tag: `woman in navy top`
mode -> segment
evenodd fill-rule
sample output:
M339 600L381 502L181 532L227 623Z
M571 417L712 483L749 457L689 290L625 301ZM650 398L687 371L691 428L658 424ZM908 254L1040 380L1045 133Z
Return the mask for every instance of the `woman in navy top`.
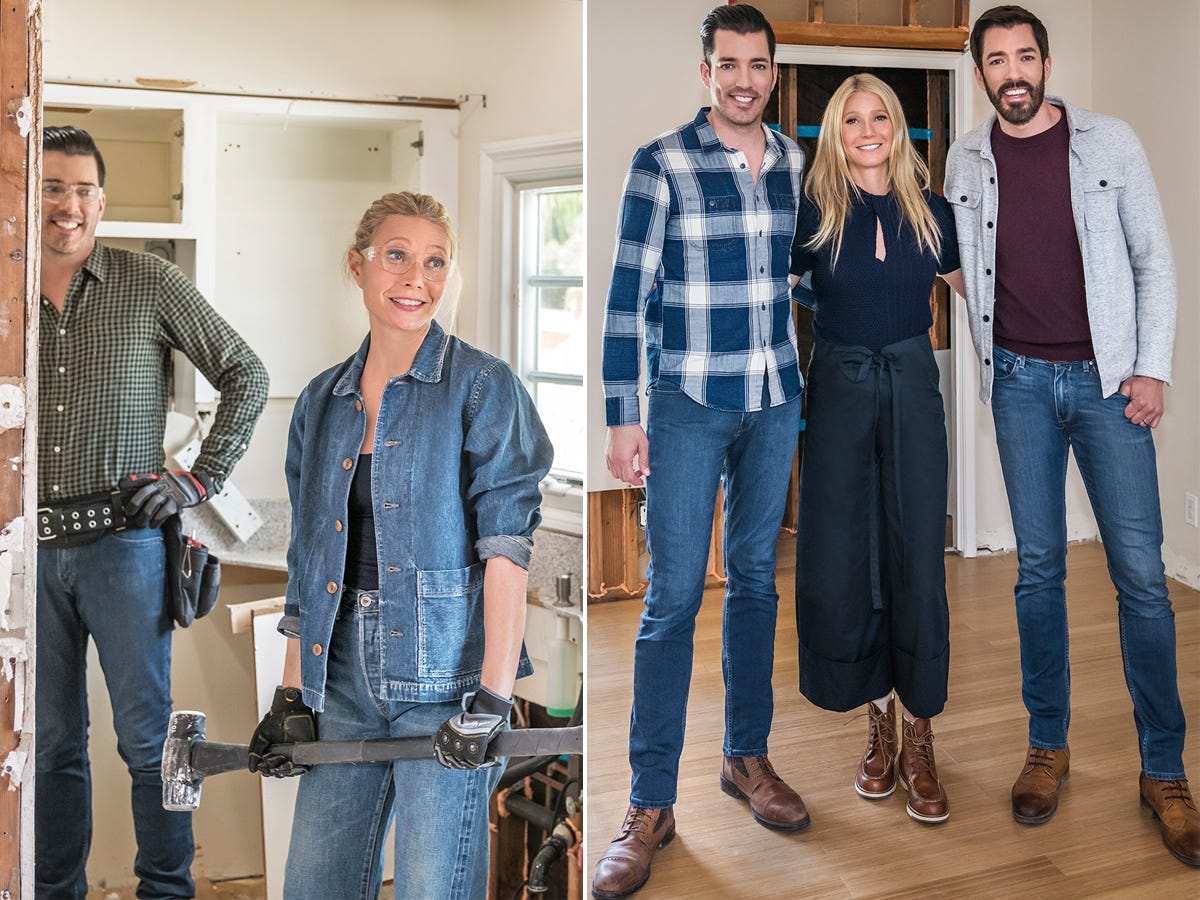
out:
M931 719L942 711L946 697L949 625L943 560L948 468L947 443L938 369L929 341L931 288L938 273L958 289L961 283L953 218L946 200L930 192L928 168L912 147L900 102L890 87L870 74L850 76L833 94L824 114L815 158L800 207L791 268L795 276L811 276L816 340L808 375L796 577L801 692L820 707L842 711L868 704L869 740L855 778L855 790L867 800L891 796L898 778L908 791L907 812L917 821L936 824L949 818L948 800L935 771ZM904 708L902 748L898 756L894 688Z
M534 531L540 521L540 480L549 469L553 451L531 399L507 364L443 332L433 315L449 301L457 242L444 206L430 196L405 192L383 196L366 209L346 258L368 314L370 332L355 355L314 378L298 398L291 422L285 468L292 508L286 604L279 628L288 637L285 669L271 709L250 740L250 768L268 775L299 774L295 765L268 752L269 745L285 740L351 740L433 735L437 760L317 766L300 778L284 885L286 898L377 897L381 886L383 841L394 816L396 897L474 899L485 895L488 875L488 800L504 767L488 744L506 726L514 680L533 671L522 643L527 573Z

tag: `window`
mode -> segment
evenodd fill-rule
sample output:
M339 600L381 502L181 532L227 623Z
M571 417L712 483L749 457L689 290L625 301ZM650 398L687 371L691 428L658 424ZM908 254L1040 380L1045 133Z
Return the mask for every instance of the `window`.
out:
M516 225L519 280L518 321L518 371L532 395L555 448L554 474L562 479L581 483L585 464L585 400L583 384L586 353L583 278L583 185L575 184L541 184L520 190Z

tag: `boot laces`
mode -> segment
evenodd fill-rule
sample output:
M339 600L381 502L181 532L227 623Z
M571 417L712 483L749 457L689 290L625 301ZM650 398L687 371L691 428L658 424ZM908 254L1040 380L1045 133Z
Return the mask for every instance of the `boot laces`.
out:
M889 753L895 742L894 720L883 711L876 713L873 704L868 704L869 729L868 734L868 753L878 749Z
M752 757L747 762L757 770L756 774L761 778L766 779L770 779L778 781L782 780L775 771L767 756Z
M1038 767L1045 769L1047 774L1052 774L1054 765L1054 752L1041 748L1035 747L1031 747L1026 762L1026 772L1032 771L1033 768Z
M631 835L648 831L650 817L654 811L646 808L630 807L617 839L621 840Z
M909 752L914 774L924 772L935 775L935 766L933 756L933 744L934 736L932 731L927 731L922 734L918 734L914 725L906 723L904 738L904 746Z
M1193 809L1197 809L1191 797L1189 788L1186 780L1171 780L1162 782L1161 793L1164 801L1180 800L1187 806Z

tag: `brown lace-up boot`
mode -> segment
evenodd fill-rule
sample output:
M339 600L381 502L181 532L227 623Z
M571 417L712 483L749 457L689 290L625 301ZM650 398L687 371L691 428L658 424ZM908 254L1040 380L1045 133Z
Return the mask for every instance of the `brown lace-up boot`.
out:
M1026 762L1012 789L1012 812L1014 820L1020 824L1035 825L1048 821L1056 812L1059 796L1059 788L1068 775L1070 755L1069 747L1058 750L1048 750L1029 745Z
M903 723L903 744L899 756L899 782L908 790L907 812L914 820L932 825L946 821L950 815L947 796L938 778L933 749L934 737L929 719L917 719L911 722L906 719Z
M672 807L661 809L648 809L631 806L619 831L597 864L592 885L592 895L599 900L615 900L631 895L642 887L649 878L651 861L655 852L668 844L676 834Z
M895 708L895 700L888 701L886 712L880 709L872 702L867 705L869 724L867 748L860 762L855 778L855 789L859 795L869 800L879 800L891 795L896 788L896 768L897 742Z
M1200 812L1191 796L1187 780L1162 781L1150 779L1143 772L1140 776L1140 794L1142 803L1151 809L1152 814L1160 823L1163 843L1176 858L1189 865L1200 866Z

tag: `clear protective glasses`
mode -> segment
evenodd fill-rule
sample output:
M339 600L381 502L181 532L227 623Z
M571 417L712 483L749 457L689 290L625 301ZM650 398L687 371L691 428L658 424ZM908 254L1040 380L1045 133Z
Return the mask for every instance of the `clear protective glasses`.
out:
M43 184L41 190L43 200L57 205L65 201L70 194L74 194L80 206L87 206L98 202L103 194L103 188L93 184L81 184L69 185L62 182L48 182Z
M399 276L407 274L417 262L416 255L401 247L368 247L359 251L364 258L391 274ZM420 261L421 275L424 280L435 282L445 281L451 270L451 263L444 256L433 254Z

